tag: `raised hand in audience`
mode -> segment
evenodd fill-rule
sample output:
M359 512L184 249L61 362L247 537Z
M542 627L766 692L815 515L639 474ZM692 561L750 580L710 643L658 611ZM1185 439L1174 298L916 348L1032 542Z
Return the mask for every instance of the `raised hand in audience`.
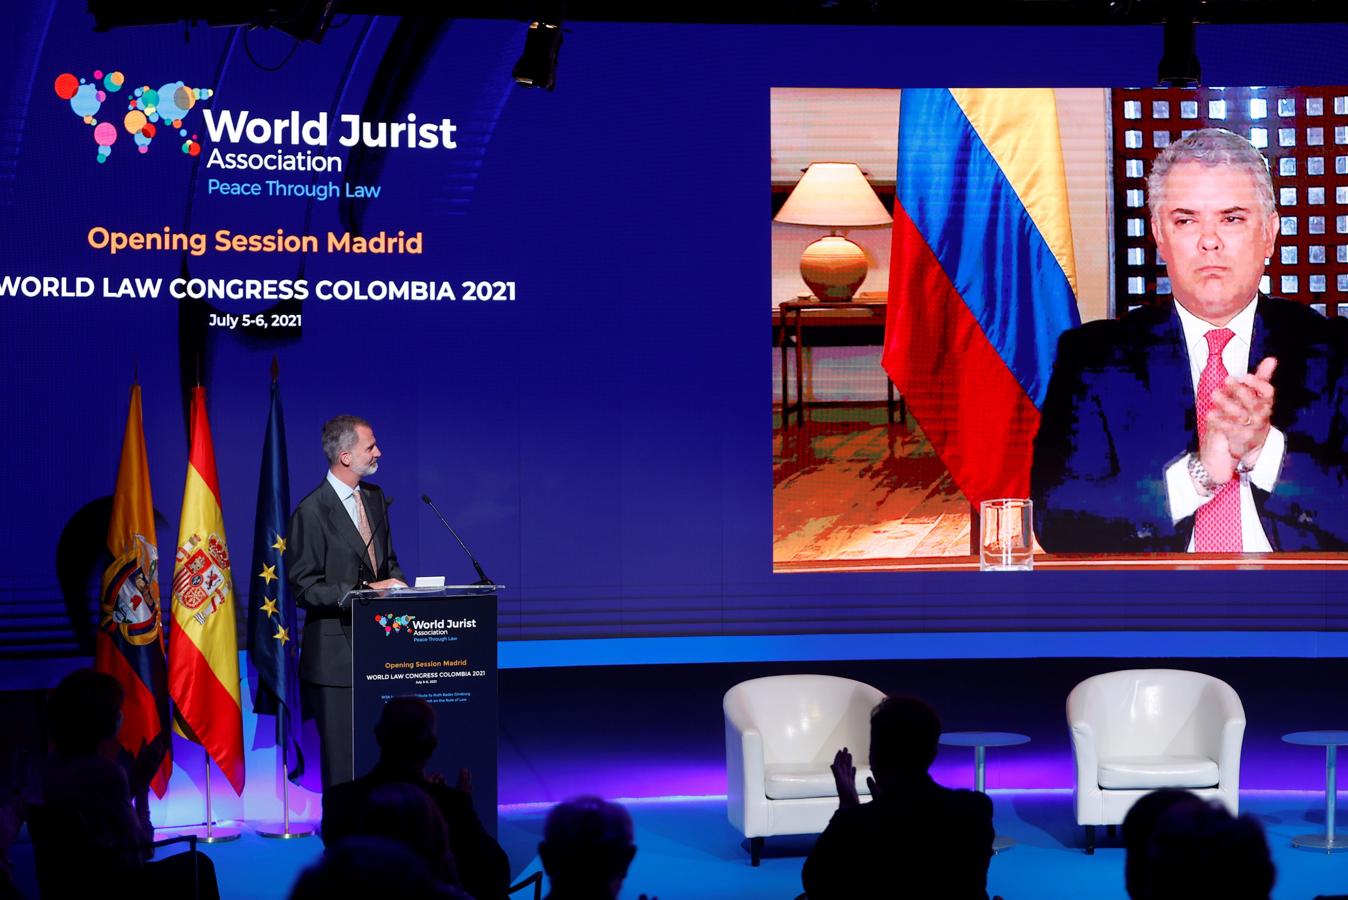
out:
M454 788L468 795L472 795L472 782L470 769L460 767ZM427 781L431 783L444 786L449 786L444 776L437 772L427 772L425 776Z
M154 777L158 771L170 747L170 739L168 731L161 731L154 739L144 744L131 766L128 776L130 794L135 797L147 792Z
M860 805L860 800L856 786L856 770L851 753L847 747L843 747L836 754L833 762L830 767L834 778L839 800L840 808L846 808Z

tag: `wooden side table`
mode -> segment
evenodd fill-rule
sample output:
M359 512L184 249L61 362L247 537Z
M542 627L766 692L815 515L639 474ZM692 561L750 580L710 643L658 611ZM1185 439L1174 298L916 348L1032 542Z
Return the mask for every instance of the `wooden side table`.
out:
M784 428L790 424L791 415L795 414L797 427L803 426L807 402L804 396L804 353L806 336L812 330L859 329L880 329L881 339L877 341L869 339L845 346L871 346L883 343L883 329L887 314L887 296L883 294L860 294L851 301L792 300L781 303L778 308L780 329L782 422ZM906 406L901 395L896 398L894 386L886 373L888 422L894 425L896 408L901 422L906 416ZM794 345L794 372L795 400L791 401L788 348L789 343Z

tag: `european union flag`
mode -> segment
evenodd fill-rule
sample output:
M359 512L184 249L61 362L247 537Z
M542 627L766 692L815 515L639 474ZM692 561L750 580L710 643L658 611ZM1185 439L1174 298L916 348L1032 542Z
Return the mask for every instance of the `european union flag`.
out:
M288 587L284 558L287 525L290 509L284 428L276 364L273 360L269 411L264 442L255 523L249 598L249 653L257 675L253 701L255 713L276 716L277 742L288 759L290 781L298 781L305 769L299 741L300 701L297 660L297 626L296 605Z

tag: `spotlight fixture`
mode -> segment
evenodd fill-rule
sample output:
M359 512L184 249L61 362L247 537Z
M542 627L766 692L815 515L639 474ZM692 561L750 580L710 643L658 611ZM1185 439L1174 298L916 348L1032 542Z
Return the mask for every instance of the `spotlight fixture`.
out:
M551 92L554 87L557 59L562 40L561 24L536 20L529 23L524 49L512 72L513 81L525 86L542 88Z
M335 0L189 0L175 4L167 0L149 0L136 4L127 4L118 0L89 0L89 11L93 15L96 31L102 32L117 28L169 24L180 22L204 22L213 27L275 28L301 40L320 43L333 17Z
M1201 67L1196 50L1196 21L1193 13L1196 9L1190 2L1176 3L1163 23L1163 54L1158 66L1158 84L1167 87L1198 87L1201 82Z

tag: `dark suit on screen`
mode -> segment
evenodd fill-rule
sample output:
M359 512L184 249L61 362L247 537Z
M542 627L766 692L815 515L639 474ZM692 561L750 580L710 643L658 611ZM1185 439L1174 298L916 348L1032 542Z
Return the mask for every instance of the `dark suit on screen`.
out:
M1184 552L1195 528L1193 514L1172 523L1164 477L1165 467L1198 448L1193 380L1179 316L1169 303L1137 309L1121 319L1092 322L1062 334L1035 442L1031 480L1037 538L1048 552ZM1285 434L1286 446L1276 483L1271 493L1253 485L1253 499L1264 531L1274 551L1348 550L1348 323L1344 318L1327 319L1298 303L1260 296L1256 306L1249 359L1250 372L1267 356L1279 360L1271 381L1276 391L1270 424Z
M324 786L353 779L351 705L351 609L341 603L348 593L362 585L390 577L405 580L392 547L388 519L388 501L375 484L360 484L378 567L372 573L360 534L331 484L325 481L303 499L291 516L285 559L290 584L298 603L306 612L300 650L300 676L309 708L314 712L319 724Z
M992 803L984 793L944 788L924 773L909 788L888 790L872 802L838 809L811 852L802 870L802 883L810 900L886 897L898 900L986 900L986 882L994 836Z

